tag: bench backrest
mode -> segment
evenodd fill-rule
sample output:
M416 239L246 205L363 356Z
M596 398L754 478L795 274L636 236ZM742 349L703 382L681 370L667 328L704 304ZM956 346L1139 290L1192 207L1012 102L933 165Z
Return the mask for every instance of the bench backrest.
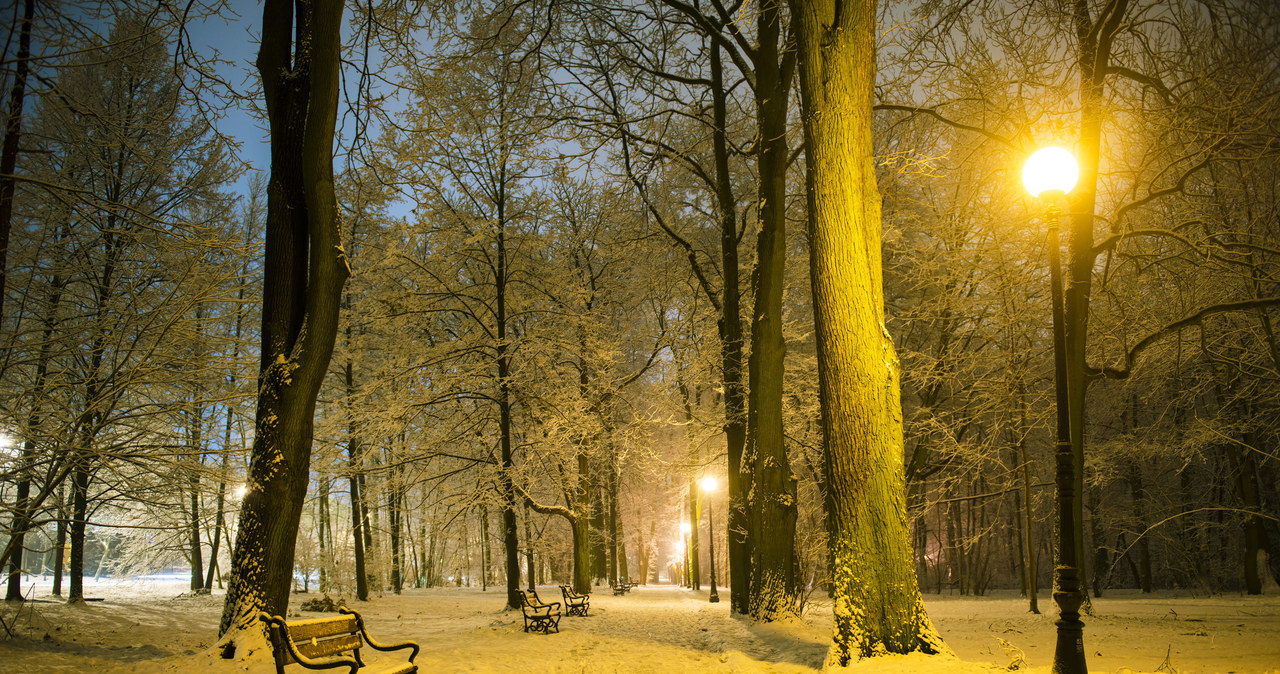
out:
M322 658L361 648L361 638L355 615L340 615L292 622L288 622L288 635L300 653L306 658ZM281 665L291 664L296 661L289 650L283 644L284 635L279 634L277 626L271 625L272 637L276 644L276 656Z

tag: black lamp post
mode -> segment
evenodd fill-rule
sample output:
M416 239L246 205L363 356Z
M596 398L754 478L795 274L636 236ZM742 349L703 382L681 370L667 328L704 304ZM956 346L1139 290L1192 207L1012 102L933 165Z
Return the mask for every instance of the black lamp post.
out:
M709 603L716 603L720 601L717 590L714 545L714 521L712 515L712 507L710 493L715 490L717 485L714 477L707 476L701 479L702 490L707 494L708 528L708 543L710 563L710 588Z
M1066 195L1074 186L1078 176L1076 161L1068 151L1061 148L1049 147L1036 152L1026 163L1023 174L1024 184L1031 194L1048 202L1047 216L1054 345L1056 416L1057 427L1055 448L1057 541L1059 558L1054 570L1055 578L1053 597L1060 611L1052 670L1055 674L1087 674L1083 641L1083 623L1078 612L1084 600L1079 573L1079 552L1076 548L1075 491L1075 466L1071 446L1067 383L1063 293L1058 220L1060 216L1058 204L1065 201Z

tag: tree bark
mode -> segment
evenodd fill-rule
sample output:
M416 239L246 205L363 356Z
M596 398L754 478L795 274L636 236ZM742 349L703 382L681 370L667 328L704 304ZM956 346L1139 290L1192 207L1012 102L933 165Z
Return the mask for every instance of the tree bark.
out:
M363 464L359 459L358 448L352 429L349 429L348 446L349 490L351 505L353 552L356 594L357 600L368 601L368 582L365 553L365 534L362 513L363 496L358 478ZM350 368L347 375L350 376Z
M333 144L338 98L342 0L313 0L295 5L289 0L265 0L258 66L261 75L271 138L271 174L268 190L262 341L255 431L248 480L230 572L230 581L219 631L221 635L255 634L260 645L266 634L257 614L263 610L279 616L287 612L297 533L308 483L316 397L327 370L336 338L341 290L350 270L341 243L333 176Z
M22 18L19 28L18 47L14 60L14 76L10 91L9 109L6 119L4 136L0 148L0 317L4 316L4 302L7 279L7 255L12 227L13 204L16 190L16 181L15 177L21 132L27 80L30 69L30 46L35 0L24 0Z
M66 563L67 529L67 518L65 494L65 484L58 487L57 494L57 501L55 505L57 516L55 539L55 550L54 573L51 594L57 597L62 597L62 586L64 567Z
M826 507L834 608L834 642L827 663L840 666L875 653L940 652L947 649L926 615L918 587L910 544L906 507L898 359L885 325L881 262L880 200L875 180L871 124L875 61L875 0L838 3L834 0L791 0L792 15L797 34L807 171L806 178L820 396L825 443Z
M76 465L72 474L72 498L71 517L69 529L70 548L68 573L69 583L68 603L82 602L84 598L83 586L84 568L84 554L87 519L87 494L90 478L87 458L81 455L75 459Z
M526 544L525 549L527 580L527 587L529 591L535 590L535 554L533 548L533 543L531 519L531 510L526 503L524 510L524 516L523 520Z
M767 621L794 613L798 605L795 575L796 561L794 543L797 514L796 481L791 471L784 441L783 416L783 393L785 346L782 330L786 251L786 175L788 156L786 125L792 61L781 62L779 48L782 0L762 0L758 24L758 49L755 55L757 121L760 145L757 156L759 180L757 201L761 227L758 237L758 261L753 276L755 299L752 319L749 376L747 451L751 480L749 512L751 550L749 611L754 619ZM718 77L718 47L713 54L713 81ZM716 106L717 126L723 126L724 107Z

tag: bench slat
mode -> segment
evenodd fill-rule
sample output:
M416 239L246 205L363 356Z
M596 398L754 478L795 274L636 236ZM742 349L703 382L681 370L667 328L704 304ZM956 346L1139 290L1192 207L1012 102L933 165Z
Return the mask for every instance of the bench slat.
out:
M332 656L361 647L361 640L359 634L350 634L327 639L317 639L314 643L309 640L303 642L294 637L294 644L302 655L312 659ZM290 653L286 651L290 663L295 661Z
M335 616L288 622L289 632L295 642L300 644L313 638L324 638L342 634L350 634L358 631L357 623L354 616L348 615Z

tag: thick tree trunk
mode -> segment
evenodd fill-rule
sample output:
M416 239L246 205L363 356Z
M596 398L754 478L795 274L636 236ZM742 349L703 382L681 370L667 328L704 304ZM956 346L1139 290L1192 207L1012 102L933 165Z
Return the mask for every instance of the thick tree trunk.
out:
M308 484L316 398L330 361L336 336L341 290L349 271L340 236L333 176L333 144L337 102L343 0L313 0L295 16L291 0L265 0L258 60L271 135L271 174L268 190L262 341L256 418L247 492L242 506L220 634L244 635L249 642L261 644L266 635L258 613L286 614L294 564L295 541Z
M795 479L791 472L784 440L782 396L783 392L785 345L782 332L782 308L787 253L785 227L786 207L787 119L790 66L782 67L779 51L782 0L762 0L758 28L759 46L755 59L757 120L761 142L757 158L759 178L758 201L761 228L758 238L758 261L753 275L754 297L749 365L748 463L751 474L751 501L749 505L751 564L749 611L754 618L766 621L794 613L797 607L794 540L798 511ZM718 76L718 48L713 54L713 80ZM723 126L723 107L716 106L717 126Z
M947 649L926 615L916 579L906 512L898 359L884 322L880 235L880 202L875 180L871 127L875 58L875 1L839 3L834 0L792 0L792 17L797 29L807 169L806 175L820 396L825 444L826 506L834 607L834 641L827 663L844 666L851 660L884 652L943 651Z

